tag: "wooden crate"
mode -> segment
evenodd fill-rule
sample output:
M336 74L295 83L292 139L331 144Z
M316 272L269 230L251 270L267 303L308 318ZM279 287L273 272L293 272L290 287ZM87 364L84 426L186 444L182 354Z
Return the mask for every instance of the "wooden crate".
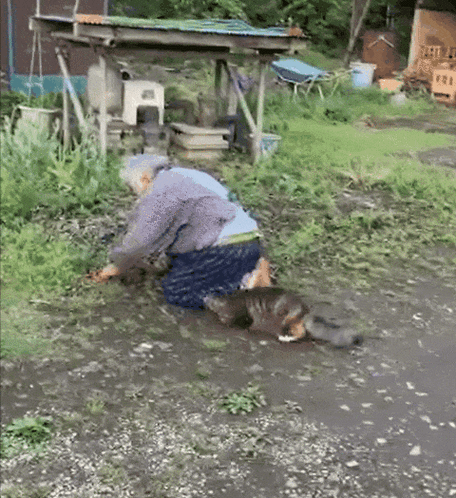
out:
M201 159L210 160L214 160L220 158L224 150L228 149L229 144L225 137L229 135L230 131L224 128L207 128L192 126L182 123L173 123L170 125L171 131L171 142L173 149L183 158L195 160Z
M449 103L456 103L456 70L444 69L435 69L433 73L432 83L431 90L438 100Z

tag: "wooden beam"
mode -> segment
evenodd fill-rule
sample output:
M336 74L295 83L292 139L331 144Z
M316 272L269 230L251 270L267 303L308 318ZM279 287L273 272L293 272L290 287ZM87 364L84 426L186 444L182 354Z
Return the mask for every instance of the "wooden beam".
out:
M216 110L215 108L216 114L217 119L222 116L224 112L224 104L222 96L221 84L222 80L222 74L223 60L217 58L216 62L215 73L215 82Z
M104 154L106 154L107 148L107 67L105 55L100 53L99 58L99 66L100 64L102 78L101 79L101 88L100 90L101 96L99 114L99 125L100 127L99 132L101 149Z
M263 129L264 96L265 92L265 78L267 66L264 62L259 62L259 87L258 91L257 112L257 128L256 133L254 137L252 146L253 150L253 155L254 161L257 161L260 157L261 154L260 145L262 139Z
M81 128L86 129L86 124L84 119L82 107L80 103L76 92L71 82L70 77L61 48L56 46L56 53L60 68L63 74L64 78L64 82L69 92L70 97L74 106L76 114L79 124Z
M229 78L237 96L240 104L245 116L251 133L255 135L257 131L255 123L253 118L251 114L246 101L240 89L236 76L227 64L224 64L225 69L227 72Z
M62 116L63 124L62 122L63 130L63 144L65 149L68 149L70 142L70 132L69 113L70 107L69 98L69 94L67 86L64 80L63 87L63 118ZM69 65L69 57L67 51L64 56L68 68ZM63 80L64 76L62 72Z

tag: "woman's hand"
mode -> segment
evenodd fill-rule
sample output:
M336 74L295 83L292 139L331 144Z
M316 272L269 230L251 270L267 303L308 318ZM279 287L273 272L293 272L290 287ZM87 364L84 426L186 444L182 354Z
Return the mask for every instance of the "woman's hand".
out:
M113 277L120 275L120 270L114 265L111 264L106 267L100 270L92 272L86 275L86 279L98 283L105 283Z

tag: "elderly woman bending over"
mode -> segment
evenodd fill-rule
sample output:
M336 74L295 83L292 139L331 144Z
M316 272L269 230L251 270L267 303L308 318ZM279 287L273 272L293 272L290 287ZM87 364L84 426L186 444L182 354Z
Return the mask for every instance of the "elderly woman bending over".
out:
M199 171L170 165L168 157L141 155L130 159L121 176L141 197L130 219L128 230L120 245L112 250L110 256L112 264L101 270L90 275L91 280L103 282L114 276L120 276L135 266L146 257L156 258L162 254L168 255L171 262L171 269L162 281L164 293L168 303L190 308L204 308L205 297L230 294L237 289L270 286L270 266L262 255L257 224L238 204L229 200L229 191L208 174Z

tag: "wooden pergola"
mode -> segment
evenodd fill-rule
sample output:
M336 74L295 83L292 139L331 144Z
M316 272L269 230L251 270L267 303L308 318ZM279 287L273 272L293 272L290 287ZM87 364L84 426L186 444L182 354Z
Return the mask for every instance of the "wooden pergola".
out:
M215 93L217 102L221 102L223 74L226 74L226 94L236 95L253 137L252 153L255 161L259 156L263 127L263 110L265 87L265 76L268 65L282 54L291 53L303 46L301 30L280 28L256 29L241 21L210 21L150 20L79 14L75 11L72 18L53 16L34 15L30 19L29 26L31 30L41 33L46 32L57 42L56 53L64 79L64 139L69 140L69 96L73 103L80 126L85 126L81 105L71 84L68 67L69 49L83 46L92 48L98 54L102 75L100 113L100 142L103 152L107 147L107 121L106 78L107 58L124 55L133 56L145 53L156 61L171 57L182 59L206 59L216 61L215 80ZM255 120L240 89L233 65L247 60L259 62L259 79L256 118Z

